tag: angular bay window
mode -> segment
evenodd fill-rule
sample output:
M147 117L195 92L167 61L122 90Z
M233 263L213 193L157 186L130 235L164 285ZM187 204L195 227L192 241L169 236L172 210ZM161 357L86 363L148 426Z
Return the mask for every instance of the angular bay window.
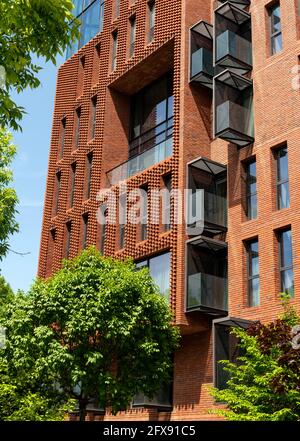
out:
M290 208L290 197L289 184L288 161L288 155L287 146L284 146L275 152L276 156L277 172L277 207L279 210L285 208Z
M293 298L294 294L294 281L293 258L292 233L290 228L279 232L278 237L280 257L280 273L281 287L281 291L290 294Z
M73 14L80 22L80 28L79 26L80 35L79 40L76 40L72 45L68 47L67 54L67 58L71 57L75 53L83 46L87 43L99 32L103 31L104 11L104 0L74 0L73 3L74 5Z
M251 17L249 13L228 1L215 10L215 41L216 45L215 50L215 64L220 67L230 69L240 74L246 73L252 69L252 54L251 31Z
M148 6L149 22L149 27L148 40L149 44L154 38L155 24L155 2L156 1L152 0L148 2Z
M268 7L268 11L270 27L270 43L271 55L273 55L281 51L283 46L282 45L282 40L281 19L281 15L280 4L281 3L277 2Z
M190 31L190 82L197 82L212 89L213 83L212 79L214 74L213 63L213 26L204 21L201 21L193 26Z
M118 40L118 33L116 30L112 35L112 71L114 71L116 69L117 65L117 58Z
M135 49L136 31L136 17L134 16L133 15L130 19L130 33L129 52L129 57L131 58L134 54Z
M246 146L254 142L253 98L253 92L252 81L238 75L228 70L226 70L214 78L214 128L215 136L235 144L240 147Z
M256 165L256 161L252 161L246 165L246 215L249 220L257 218L257 180Z
M136 264L137 269L140 269L144 267L148 267L151 275L161 294L165 298L169 301L170 295L170 274L171 252L166 252L168 253L161 254L157 256L141 261Z
M246 243L247 256L248 266L248 306L251 307L259 306L260 302L260 286L259 263L259 249L258 240L254 240Z

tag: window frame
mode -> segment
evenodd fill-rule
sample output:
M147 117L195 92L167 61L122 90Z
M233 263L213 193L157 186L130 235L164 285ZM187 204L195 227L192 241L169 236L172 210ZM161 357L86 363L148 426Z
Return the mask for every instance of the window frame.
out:
M246 214L247 220L252 220L257 219L258 215L258 210L257 191L257 163L256 158L252 158L251 160L245 163L246 183ZM252 164L255 164L255 180L256 188L255 192L250 189L251 185L251 176L250 172L250 168ZM253 207L256 207L256 215L252 217L252 213ZM252 205L252 198L254 197L256 202L255 206Z
M152 0L148 1L148 20L149 18L148 27L149 25L148 34L148 43L151 43L154 39L155 34L156 14L156 4L155 0Z
M280 284L280 288L281 292L287 292L285 293L289 292L283 289L284 283L284 274L287 272L292 270L293 274L293 288L295 285L294 262L293 247L291 251L292 255L292 261L291 265L283 266L282 263L284 259L283 258L283 252L284 248L283 243L283 234L287 232L290 232L291 238L291 244L292 242L292 230L290 226L285 228L278 231L277 232L278 247L279 259L279 264ZM294 297L294 291L291 295L291 297Z
M70 198L70 202L69 207L73 209L75 196L76 178L77 163L75 160L71 165L71 185Z
M132 15L129 19L130 27L129 46L129 58L132 58L134 55L135 51L136 33L136 15Z
M280 153L284 150L286 151L287 161L288 164L288 148L286 143L275 150L276 170L276 188L277 210L281 210L286 208L290 208L290 196L289 175L289 170L287 166L287 178L283 179L279 179L280 173L280 160L279 162L280 157ZM288 202L289 200L288 206L284 207L280 207L280 198L281 194L280 189L284 184L287 184L288 188Z
M270 4L272 5L267 6L267 9L269 21L269 26L270 50L271 56L276 54L282 51L283 47L282 36L281 15L281 8L280 1L275 1L277 2ZM273 31L274 25L274 11L278 8L279 8L280 16L279 14L280 20L280 30L276 31ZM281 45L280 50L276 51L274 50L276 46L273 46L273 41L279 37L281 37Z
M118 30L116 30L112 32L112 54L111 67L113 73L117 68L117 63L118 45Z
M248 307L256 307L260 306L260 278L259 255L259 242L258 238L255 238L250 240L245 243L246 247L247 257L247 301ZM254 253L251 247L252 247L253 244L257 244L257 249L258 249L257 253L258 263L258 272L257 274L253 274L253 270L252 266L253 256ZM258 303L256 304L255 305L253 291L253 286L252 284L253 280L258 280L259 284L258 299Z

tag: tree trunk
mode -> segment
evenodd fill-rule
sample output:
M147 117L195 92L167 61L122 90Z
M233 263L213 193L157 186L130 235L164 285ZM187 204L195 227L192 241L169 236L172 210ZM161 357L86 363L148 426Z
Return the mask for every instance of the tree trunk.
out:
M85 421L86 413L86 409L87 401L84 399L79 399L79 409L80 421Z

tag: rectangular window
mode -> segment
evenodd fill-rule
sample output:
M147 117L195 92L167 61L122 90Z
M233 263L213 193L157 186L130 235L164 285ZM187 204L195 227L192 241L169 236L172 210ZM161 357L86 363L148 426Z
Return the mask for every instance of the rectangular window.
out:
M103 255L105 251L105 245L107 229L107 222L108 210L106 206L105 205L101 207L101 211L102 217L101 215L100 234L100 251Z
M87 246L88 232L88 221L89 217L87 213L82 216L83 228L82 245L82 246L84 250Z
M247 243L246 246L248 262L248 305L251 307L259 306L260 302L260 287L259 264L259 249L258 240L254 240Z
M257 183L256 164L256 160L246 164L246 213L249 220L257 218Z
M76 163L73 163L71 166L71 184L70 201L70 207L73 207L74 203L75 190L76 182Z
M130 18L130 39L129 54L130 59L134 54L135 48L136 30L136 17L134 16Z
M141 188L141 202L140 200L141 206L141 241L147 240L148 220L148 192L146 186L145 188Z
M154 39L155 23L155 1L151 1L148 3L149 13L149 32L148 39L149 43Z
M280 271L281 287L281 291L288 293L293 297L294 295L294 282L293 259L293 255L292 238L291 229L289 228L279 232L278 235L279 248L280 258Z
M91 101L91 128L90 132L91 136L91 140L95 138L96 126L96 120L97 102L97 96L94 96Z
M288 156L287 145L274 152L276 153L277 175L277 207L279 210L285 208L289 208L290 206L289 178L288 167Z
M60 171L56 173L56 196L54 209L54 213L56 214L58 213L59 205L60 194L61 186L61 171Z
M120 0L115 0L115 12L116 12L115 16L118 17L119 17L120 13Z
M70 254L71 239L72 227L72 222L70 221L66 223L66 245L65 254L66 258L68 258Z
M112 35L112 71L113 71L116 69L117 65L117 59L118 41L118 33L116 30Z
M119 235L120 249L124 248L125 244L125 229L127 217L127 196L125 193L120 195L119 206L120 213L119 214Z
M144 267L148 267L151 275L161 294L163 296L168 300L170 296L170 272L171 254L172 253L168 252L151 258L141 261L136 264L137 269L140 269Z
M63 118L61 121L60 139L60 150L59 157L60 159L63 157L64 153L65 144L66 126L66 122L67 122L66 118Z
M80 131L81 113L81 107L79 107L78 109L77 107L75 114L76 112L75 119L75 148L76 150L79 146L80 136Z
M283 46L282 45L282 40L281 19L281 15L280 4L281 3L277 2L276 3L271 5L268 9L269 20L270 24L270 42L271 54L273 55L281 51Z
M164 185L164 192L162 210L162 222L163 230L168 232L171 228L171 199L170 194L172 187L172 179L171 174L169 174L163 177Z
M88 199L90 198L91 190L92 178L93 160L93 153L89 153L87 156L87 173L86 192L86 199Z

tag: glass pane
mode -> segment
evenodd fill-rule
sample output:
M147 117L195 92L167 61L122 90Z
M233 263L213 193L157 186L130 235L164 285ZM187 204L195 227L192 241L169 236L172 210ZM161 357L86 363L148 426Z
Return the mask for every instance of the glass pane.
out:
M150 272L152 277L154 281L157 285L159 289L161 294L169 301L170 283L170 253L166 253L159 256L150 259Z
M249 306L253 307L254 306L259 306L260 300L260 282L258 277L249 281Z
M80 46L84 45L89 41L99 32L100 24L100 0L98 0L90 6L82 15L82 25L80 42Z
M281 51L282 49L282 35L281 33L276 36L272 37L271 42L272 50L272 54L275 54Z
M250 194L252 194L256 192L256 162L252 162L248 167L248 190Z
M281 30L281 25L280 10L280 6L279 4L275 6L274 6L271 11L271 32L272 34Z
M285 208L289 208L290 204L289 184L288 182L285 183L278 186L278 208L281 209Z
M286 270L281 273L282 281L282 291L288 293L292 296L294 296L294 274L293 269L288 269L290 270Z
M288 157L287 148L282 148L284 149L280 149L277 154L277 163L278 177L278 181L287 180L288 180Z
M250 267L249 265L250 276L254 276L259 274L259 256L258 245L258 241L254 241L256 242L252 242L249 246L249 250L250 256L249 254L250 263L249 261Z
M248 210L247 214L249 219L253 219L257 218L257 196L255 195L248 197Z
M292 241L292 239L291 230L286 230L281 233L281 267L288 267L293 265Z

